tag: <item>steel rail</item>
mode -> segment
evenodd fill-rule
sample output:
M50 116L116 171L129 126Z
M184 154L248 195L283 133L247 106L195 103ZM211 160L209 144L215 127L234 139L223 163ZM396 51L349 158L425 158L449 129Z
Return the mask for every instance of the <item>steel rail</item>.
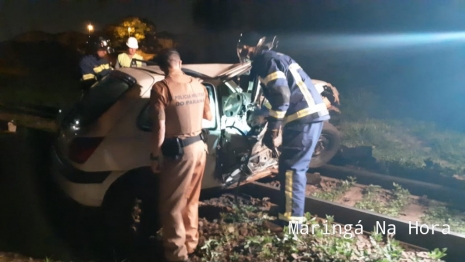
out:
M394 218L368 211L358 209L307 196L305 200L305 211L317 216L323 218L327 215L333 215L335 223L356 225L358 223L363 226L364 230L368 231L375 228L379 228L379 225L386 225L386 230L392 227L396 229L394 238L399 241L430 250L437 248L447 248L447 252L446 261L462 261L465 254L464 250L465 244L465 235L453 233L443 234L442 230L434 229L430 226L428 232L420 232L420 227L418 227L418 234L415 227L416 221L407 222ZM272 202L277 203L279 199L279 188L268 185L258 182L242 185L241 191L250 196L261 199L267 197ZM426 226L421 230L426 231Z
M49 119L54 119L58 116L59 112L59 109L56 109L56 111L46 107L34 106L14 106L4 105L0 104L0 112L16 114L30 115L32 116L44 118Z
M0 111L0 121L4 121L9 122L7 121L15 120L15 125L19 126L33 129L37 129L48 132L57 133L58 129L56 122L49 119L43 118L37 116L33 116L25 114L17 114Z
M450 188L443 185L429 183L421 181L413 180L399 177L380 174L367 171L344 167L328 165L326 165L319 168L311 169L312 172L317 172L324 176L337 179L347 179L348 176L356 177L357 183L361 184L370 185L368 184L378 185L386 189L394 189L393 183L399 184L404 188L408 189L411 194L419 196L426 195L428 198L449 203L453 206L460 209L465 209L465 191L459 190L455 188Z
M408 179L412 181L419 181L437 185L441 185L445 187L452 188L460 190L465 190L465 181L454 178L450 176L440 176L439 171L425 170L422 173L414 171L411 174L407 171L400 171L397 173L402 173L408 175ZM376 173L376 171L372 171L359 169L350 167L331 165L325 165L318 168L311 169L317 172L321 171L338 172L350 172L354 172L372 175L374 174L376 175L388 177L391 179L395 179L397 178L404 179L405 176Z

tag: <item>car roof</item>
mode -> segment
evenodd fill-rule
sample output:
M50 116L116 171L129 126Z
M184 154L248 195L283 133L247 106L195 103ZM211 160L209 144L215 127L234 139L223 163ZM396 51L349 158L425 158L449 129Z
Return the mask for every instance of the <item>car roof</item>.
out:
M211 78L209 79L217 78L223 76L233 70L240 67L244 67L244 65L239 63L234 64L230 63L206 63L202 64L186 64L182 66L183 71L188 74L193 75L200 78ZM151 74L159 75L164 76L164 74L161 70L158 65L149 65L142 67L120 68L119 70L129 73L131 72L135 72L131 70L138 70L145 71Z
M188 70L210 78L216 78L222 75L232 69L240 65L241 64L225 64L217 63L215 64L191 64L183 65L183 69L187 69Z

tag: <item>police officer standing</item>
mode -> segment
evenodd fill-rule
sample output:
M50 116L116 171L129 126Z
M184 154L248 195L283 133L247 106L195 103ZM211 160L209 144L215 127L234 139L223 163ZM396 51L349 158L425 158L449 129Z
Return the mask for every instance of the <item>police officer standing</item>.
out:
M169 49L160 53L157 58L160 68L165 74L165 79L154 84L150 99L153 111L153 130L152 169L153 173L160 173L160 213L163 232L163 242L165 250L165 258L169 261L188 261L188 255L194 252L198 244L198 203L200 195L201 184L206 162L207 148L202 130L202 119L212 120L212 115L209 104L208 92L200 81L184 74L181 68L182 63L179 53L173 49Z
M80 68L82 76L81 81L82 81L83 89L90 87L95 81L99 80L110 73L113 69L106 58L106 55L112 53L112 49L109 44L109 41L101 37L97 37L91 36L86 43L86 55L81 59L80 64Z
M274 222L267 221L264 225L272 231L280 231L291 222L299 225L305 221L304 211L306 184L306 175L314 150L322 131L324 121L330 119L329 113L323 99L312 83L310 78L295 60L284 54L271 50L275 44L275 37L270 43L266 43L267 38L253 32L249 32L241 35L237 48L238 55L242 62L252 61L251 76L259 79L263 89L263 94L268 103L267 129L262 142L271 149L275 150L274 141L282 127L282 141L279 159L279 172L278 176L280 183L281 198L278 204L278 220Z

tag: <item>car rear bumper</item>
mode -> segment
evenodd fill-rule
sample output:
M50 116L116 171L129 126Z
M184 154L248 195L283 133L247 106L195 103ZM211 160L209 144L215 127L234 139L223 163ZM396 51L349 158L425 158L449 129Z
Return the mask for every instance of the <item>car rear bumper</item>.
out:
M106 192L112 183L125 172L113 172L109 171L105 172L88 172L80 170L71 165L62 159L56 149L52 148L52 175L59 188L69 197L78 203L84 206L95 207L101 206Z

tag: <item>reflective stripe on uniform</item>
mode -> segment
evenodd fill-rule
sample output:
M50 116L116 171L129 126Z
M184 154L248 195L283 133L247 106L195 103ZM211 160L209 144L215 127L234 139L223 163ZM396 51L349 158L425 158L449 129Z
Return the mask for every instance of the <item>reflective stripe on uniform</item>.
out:
M99 73L106 69L109 69L110 68L109 64L103 64L101 65L93 68L93 69L95 73Z
M271 110L272 108L271 104L266 100L265 101L263 104L265 107Z
M324 104L318 104L311 108L314 110L310 110L310 108L305 108L296 112L296 113L290 115L286 117L284 117L283 125L303 117L310 115L314 113L320 112L324 114L329 113L327 110L327 106ZM263 104L263 106L267 108L271 111L272 111L271 107L272 108L270 103L266 100Z
M277 111L270 109L269 111L269 115L272 117L279 119L283 119L285 117L286 113L285 111Z
M295 81L306 101L309 107L313 106L315 103L307 87L299 73L296 71L301 68L298 64L294 63L289 66L289 70L293 76L293 77Z
M327 106L323 103L316 104L307 87L297 70L302 68L297 63L293 63L288 67L294 79L296 84L304 97L307 103L308 107L297 112L285 118L284 123L285 124L295 120L309 115L318 112L327 113Z
M292 191L293 184L292 186L293 180L293 171L291 170L287 170L285 174L285 200L285 211L284 216L287 217L291 217L292 215L292 198L293 190Z
M286 76L285 75L282 71L276 71L272 73L271 73L264 78L264 79L260 77L259 79L265 86L270 82L279 79L283 79L287 80Z
M318 112L325 113L323 114L329 113L325 104L324 103L320 103L310 108L311 107L308 107L298 111L295 113L286 117L285 118L283 122L284 125L288 123L298 119Z
M279 119L283 119L285 117L286 113L285 111L277 111L273 110L271 105L266 99L265 101L262 105L269 109L269 115L275 118Z
M285 174L285 187L284 191L285 195L285 212L284 214L280 214L279 213L278 218L285 221L302 222L303 222L307 219L304 217L298 217L292 216L293 203L292 198L293 200L293 179L294 171L292 170L287 170Z
M95 75L93 74L84 74L82 77L83 80L95 79Z

